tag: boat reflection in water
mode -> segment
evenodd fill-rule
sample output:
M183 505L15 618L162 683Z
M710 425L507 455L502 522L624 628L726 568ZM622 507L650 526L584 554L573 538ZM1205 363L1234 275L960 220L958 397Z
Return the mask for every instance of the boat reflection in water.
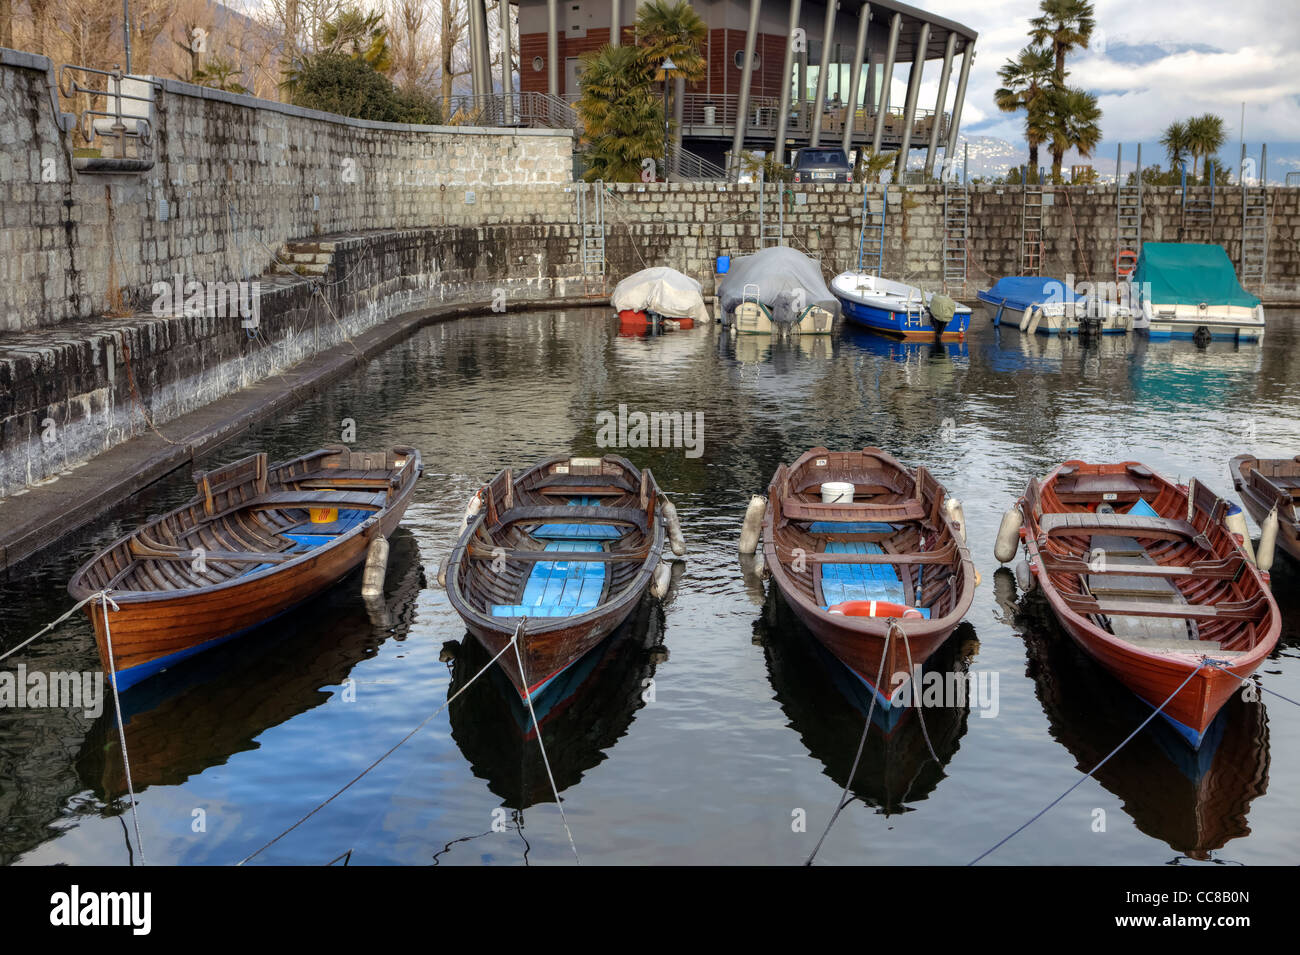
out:
M848 780L871 701L871 691L817 642L780 597L776 587L771 587L757 631L762 643L775 696L809 753L823 764L825 774L842 788ZM877 704L859 765L849 788L850 793L886 815L904 812L930 795L946 775L944 768L956 753L967 726L970 707L968 697L955 706L901 706L885 711ZM972 626L964 622L925 664L924 673L955 674L964 684L970 662L979 649ZM927 731L939 763L932 757L925 738Z
M647 595L626 619L609 637L556 678L533 702L549 764L558 791L562 793L605 758L605 753L624 735L641 705L657 664L665 660L663 612L658 601ZM540 803L553 803L554 799L528 708L499 666L495 666L471 684L449 710L452 736L478 778L510 809L518 811ZM448 695L458 693L492 659L477 640L466 637L456 649Z
M310 603L250 632L246 638L193 657L120 694L134 786L137 794L153 785L178 785L241 752L258 749L257 738L267 730L328 701L358 663L375 655L387 639L403 640L414 622L416 599L424 583L416 538L405 528L392 534L384 597L368 602L362 598L360 568ZM100 799L110 800L127 793L114 712L110 704L92 726L76 759L77 773Z
M1207 860L1232 839L1250 834L1247 816L1252 802L1267 790L1269 763L1269 730L1265 704L1235 693L1208 728L1200 749L1193 752L1167 722L1156 718L1093 775L1103 787L1120 799L1138 829L1193 860ZM1049 721L1051 734L1074 756L1081 773L1092 769L1151 714L1151 710L1121 684L1080 652L1055 621L1045 603L1038 596L1028 596L1015 607L1014 624L1025 640L1028 672ZM1015 590L1011 571L1001 568L994 587L1001 603Z

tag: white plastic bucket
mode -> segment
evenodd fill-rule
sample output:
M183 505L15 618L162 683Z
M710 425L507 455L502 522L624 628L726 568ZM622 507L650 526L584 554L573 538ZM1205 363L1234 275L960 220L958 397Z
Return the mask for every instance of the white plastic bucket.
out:
M704 125L716 125L716 106L705 106L703 109L703 117Z
M828 504L840 503L845 504L852 503L855 489L854 484L847 482L826 482L821 485L822 502Z

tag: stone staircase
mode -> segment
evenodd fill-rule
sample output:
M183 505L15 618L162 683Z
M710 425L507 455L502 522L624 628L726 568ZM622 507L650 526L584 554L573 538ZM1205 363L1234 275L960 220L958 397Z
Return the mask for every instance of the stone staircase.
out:
M323 276L328 273L336 246L334 242L305 240L290 240L282 245L270 270L270 274L298 276Z

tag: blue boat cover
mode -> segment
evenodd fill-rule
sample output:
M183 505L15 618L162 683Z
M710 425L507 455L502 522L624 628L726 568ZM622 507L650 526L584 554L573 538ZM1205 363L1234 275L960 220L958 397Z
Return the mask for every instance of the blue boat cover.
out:
M1134 277L1147 302L1163 305L1198 305L1202 303L1255 308L1262 300L1241 288L1231 260L1223 246L1191 243L1163 243L1147 242L1142 245Z
M540 561L536 563L525 586L521 603L517 605L492 605L492 615L498 617L562 617L578 615L598 607L604 588L607 566L602 562L561 560L557 561ZM561 540L547 544L544 550L572 552L601 552L604 546L598 541Z
M1013 276L1000 279L989 290L979 292L978 296L981 301L1000 306L1004 303L1010 309L1023 311L1033 304L1057 304L1076 301L1077 297L1072 289L1059 279L1036 276Z

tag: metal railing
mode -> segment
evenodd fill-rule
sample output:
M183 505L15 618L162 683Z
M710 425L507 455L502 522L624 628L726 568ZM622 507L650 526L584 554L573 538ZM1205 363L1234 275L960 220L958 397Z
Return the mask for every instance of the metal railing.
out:
M126 74L117 68L109 71L63 63L58 72L58 86L61 97L74 102L81 96L88 105L79 110L77 129L83 141L92 147L99 140L102 158L152 163L153 126L149 115L154 103L154 91L161 89L161 83L154 79ZM103 88L86 85L77 77L83 74L89 77L98 76L106 78ZM127 90L147 91L149 95L138 95ZM129 106L135 103L147 104L143 108ZM102 100L105 108L97 108Z
M730 177L724 168L696 154L678 146L673 142L669 142L667 152L668 166L671 178L679 180L727 181Z
M496 93L478 96L467 94L435 98L444 125L513 126L535 128L578 129L582 126L575 109L563 100L545 93L526 91L506 94Z
M730 135L736 126L739 98L734 94L717 95L690 93L683 97L682 126L685 135ZM747 131L752 134L775 133L779 121L780 101L774 97L750 97L747 112ZM786 134L797 138L809 135L812 127L814 100L792 101ZM823 109L822 134L830 141L842 136L849 112L847 106L830 104ZM914 146L926 146L935 120L934 110L917 109L911 138ZM874 105L857 109L854 119L854 136L866 139L871 138L878 110ZM885 139L902 140L904 113L900 110L887 110L884 128ZM938 118L940 138L947 136L951 115L944 113Z

